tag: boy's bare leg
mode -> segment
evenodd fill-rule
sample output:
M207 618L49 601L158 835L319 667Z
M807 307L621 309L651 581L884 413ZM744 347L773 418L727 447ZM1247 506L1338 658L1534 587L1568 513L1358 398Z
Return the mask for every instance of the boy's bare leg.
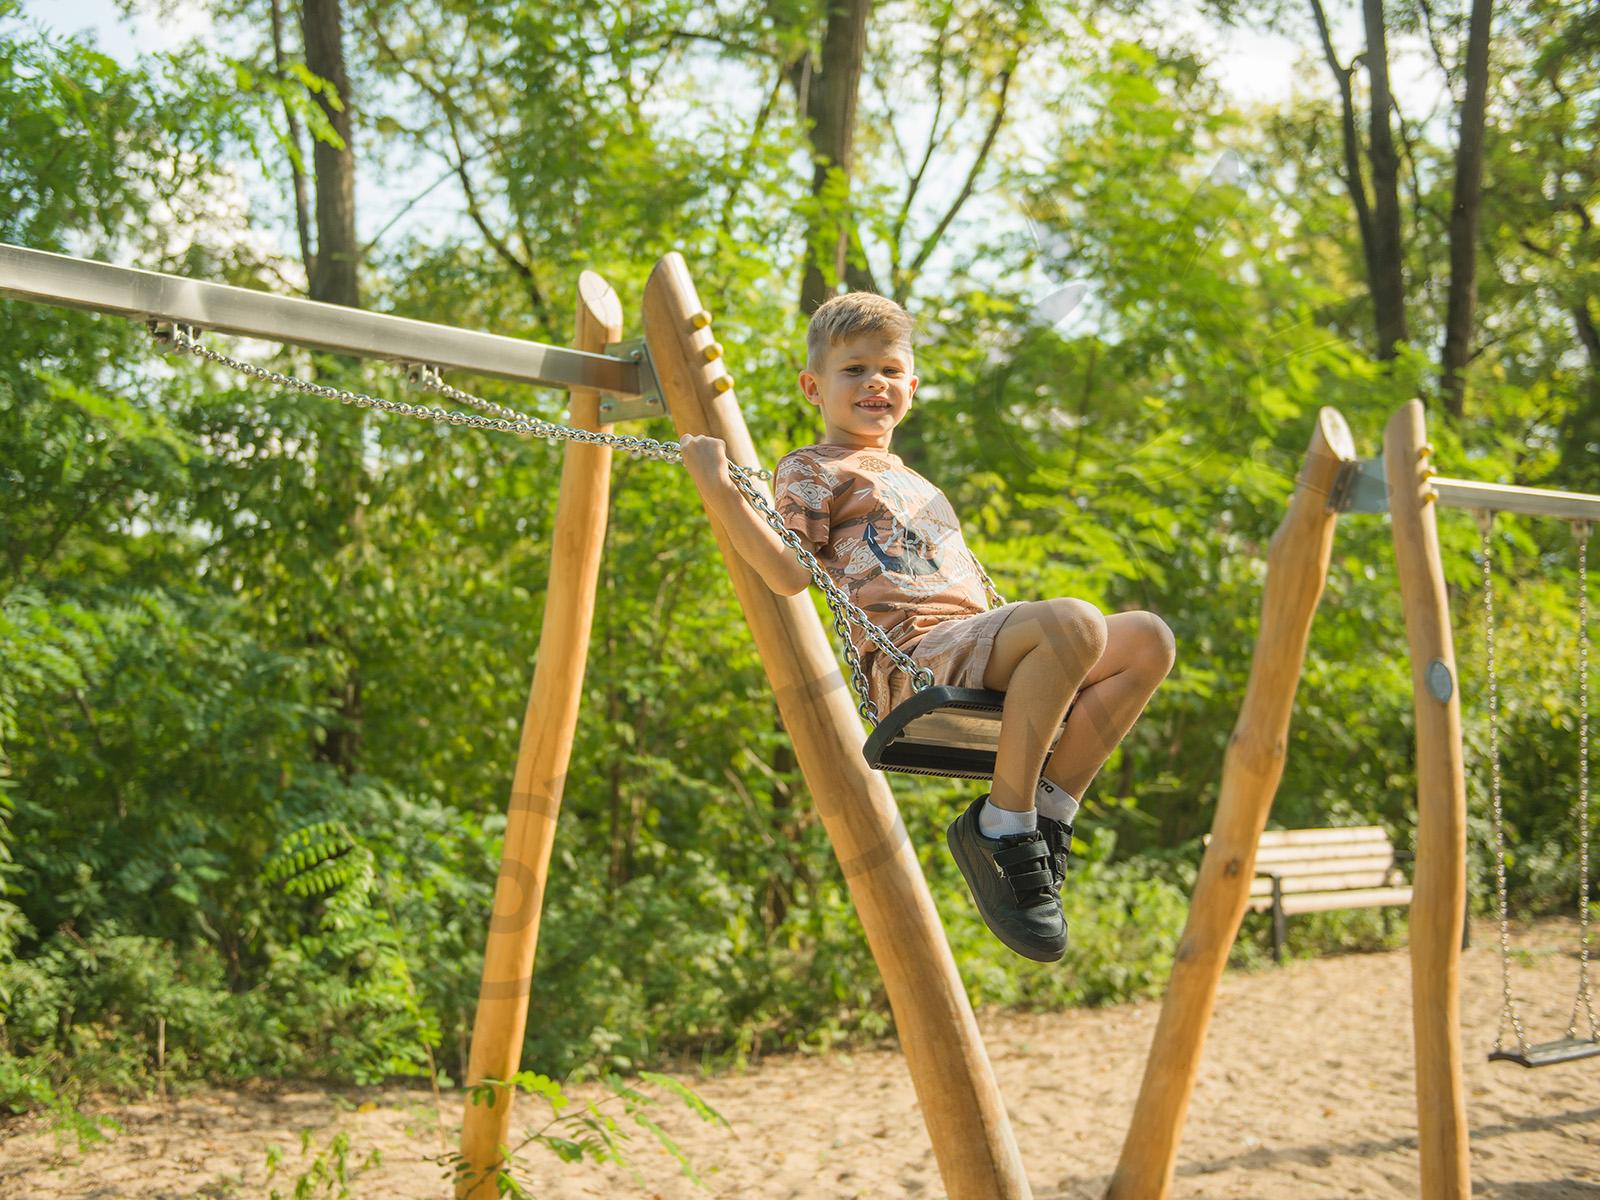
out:
M1088 672L1044 778L1081 800L1095 776L1140 716L1149 699L1170 671L1175 658L1175 642L1168 626L1152 612L1125 612L1105 616L1106 644L1102 656Z
M1106 620L1094 606L1080 600L1056 599L1029 602L1008 618L994 640L983 681L984 686L1006 694L989 803L1013 811L1032 810L1049 737L1060 725L1069 703L1102 657L1106 646Z

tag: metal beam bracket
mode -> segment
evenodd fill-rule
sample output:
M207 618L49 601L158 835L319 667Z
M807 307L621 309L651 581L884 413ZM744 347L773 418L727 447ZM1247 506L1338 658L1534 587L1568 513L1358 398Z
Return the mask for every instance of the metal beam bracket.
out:
M147 323L147 328L159 351L167 355L178 355L187 354L190 346L198 339L198 331L196 327L185 323L151 318Z
M603 354L637 364L639 371L640 394L636 397L626 397L610 392L602 392L599 408L601 423L608 424L631 420L659 418L666 414L659 384L645 339L641 337L606 344Z
M1388 493L1382 453L1373 458L1347 463L1341 467L1327 502L1327 512L1381 513L1389 511Z
M406 386L417 391L434 392L444 382L442 373L439 368L431 364L419 362L407 362L403 364Z

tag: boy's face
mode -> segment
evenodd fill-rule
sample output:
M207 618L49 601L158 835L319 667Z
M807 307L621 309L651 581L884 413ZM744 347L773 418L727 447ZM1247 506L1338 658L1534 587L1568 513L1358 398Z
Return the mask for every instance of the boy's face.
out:
M864 334L838 342L830 348L819 372L801 371L798 383L809 401L820 409L825 423L824 444L888 450L893 430L909 411L917 385L911 348L906 341L891 339L878 334Z

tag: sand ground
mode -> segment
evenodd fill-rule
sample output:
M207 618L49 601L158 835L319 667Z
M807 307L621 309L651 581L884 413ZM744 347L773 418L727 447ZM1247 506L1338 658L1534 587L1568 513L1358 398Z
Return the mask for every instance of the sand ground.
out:
M1180 1155L1174 1197L1318 1200L1415 1196L1418 1192L1408 957L1399 951L1328 958L1225 976ZM111 1109L124 1131L85 1153L56 1143L35 1118L0 1124L0 1198L66 1198L290 1197L309 1160L300 1152L300 1130L313 1130L313 1153L341 1129L348 1134L352 1168L378 1149L382 1160L351 1183L355 1197L439 1197L449 1194L438 1159L458 1128L462 1097L447 1094L441 1123L426 1092L392 1089L364 1092L289 1087L205 1093ZM944 1193L903 1059L890 1046L846 1055L768 1058L745 1071L690 1082L732 1125L731 1130L701 1123L673 1100L652 1109L680 1142L707 1184L699 1189L642 1133L630 1142L635 1171L563 1163L536 1147L526 1152L533 1194L540 1197L912 1198L932 1200ZM1039 1200L1088 1200L1102 1195L1131 1113L1159 1004L1041 1014L980 1013L979 1020ZM1463 963L1463 1041L1475 1195L1503 1200L1600 1200L1600 1058L1534 1071L1484 1061L1496 1027L1500 989L1493 926L1481 925ZM1576 956L1573 924L1551 923L1517 933L1524 1016L1535 1038L1560 1036L1570 1011ZM285 1150L277 1175L268 1182L265 1153L274 1144Z

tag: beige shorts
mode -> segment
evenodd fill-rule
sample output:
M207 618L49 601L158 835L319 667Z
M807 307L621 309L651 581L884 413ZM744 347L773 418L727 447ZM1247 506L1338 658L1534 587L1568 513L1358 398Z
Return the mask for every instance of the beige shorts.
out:
M985 612L942 622L911 644L908 652L917 665L931 669L935 684L980 689L996 635L1010 616L1028 602L1016 601ZM912 676L900 669L880 651L874 650L868 669L869 693L881 718L913 694Z

